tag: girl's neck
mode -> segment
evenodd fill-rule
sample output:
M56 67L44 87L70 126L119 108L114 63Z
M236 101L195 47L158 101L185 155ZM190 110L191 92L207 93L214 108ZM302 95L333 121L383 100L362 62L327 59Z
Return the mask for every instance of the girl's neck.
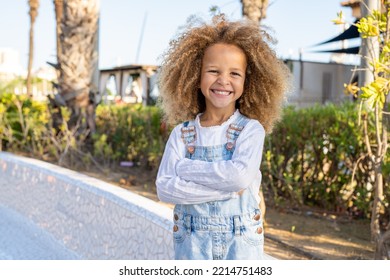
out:
M200 120L200 124L204 127L216 126L220 125L228 120L235 112L235 110L228 112L211 112L206 110L200 117L199 120Z

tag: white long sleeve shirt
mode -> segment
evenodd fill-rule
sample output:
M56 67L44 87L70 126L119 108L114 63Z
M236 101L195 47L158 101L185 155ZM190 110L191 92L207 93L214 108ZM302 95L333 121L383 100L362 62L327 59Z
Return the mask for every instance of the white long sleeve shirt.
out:
M194 160L185 158L186 148L181 136L181 132L182 124L175 127L171 133L166 145L163 157L161 161L156 181L157 193L160 200L164 202L176 204L194 204L233 198L237 198L239 190L250 188L256 199L259 203L260 199L258 193L261 181L260 165L262 156L265 135L265 131L262 125L256 120L250 120L240 134L235 145L235 150L231 160L225 160L213 162L209 162L198 160ZM195 120L196 138L196 146L215 146L227 143L226 132L230 124L235 122L240 115L238 109L227 121L218 126L206 127L202 127L198 115Z

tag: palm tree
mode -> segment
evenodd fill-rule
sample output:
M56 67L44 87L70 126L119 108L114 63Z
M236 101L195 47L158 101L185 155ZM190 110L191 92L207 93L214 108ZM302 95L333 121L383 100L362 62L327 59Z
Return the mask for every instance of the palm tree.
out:
M256 22L260 22L262 19L266 18L266 13L268 6L268 0L241 0L242 6L242 12L243 16L247 18Z
M27 73L27 79L26 83L27 89L27 94L31 96L32 95L31 84L31 74L33 61L34 41L34 26L36 18L38 14L39 2L39 0L29 0L29 11L30 21L29 42L29 55Z
M56 42L57 58L57 62L59 61L58 56L62 51L61 50L61 44L60 40L61 34L61 23L63 12L63 0L53 0L54 5L55 9L56 27Z
M59 70L58 85L59 94L65 102L67 107L71 110L71 116L68 124L70 128L82 125L92 133L95 131L95 120L94 116L97 91L97 85L95 85L96 76L98 69L98 52L97 48L98 40L99 0L67 0L65 1L54 1L56 10L57 24L60 23L60 27L57 31L57 36L60 34L59 39L57 38L57 57L58 61L57 65Z

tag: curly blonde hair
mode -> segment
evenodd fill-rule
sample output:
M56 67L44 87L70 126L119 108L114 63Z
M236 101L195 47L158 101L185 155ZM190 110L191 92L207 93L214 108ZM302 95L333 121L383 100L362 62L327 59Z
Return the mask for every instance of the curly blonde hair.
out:
M194 118L205 109L205 99L200 90L200 80L203 54L208 47L217 43L231 44L237 46L243 50L247 58L247 71L243 94L237 102L236 106L242 114L250 118L258 120L263 126L267 133L271 132L274 124L281 117L281 109L285 94L289 88L290 72L283 62L278 59L268 43L274 43L271 37L254 22L248 20L228 21L224 15L213 16L211 23L206 23L196 18L190 19L184 30L179 37L171 41L168 50L164 53L159 75L160 98L159 103L163 110L166 122L171 125Z

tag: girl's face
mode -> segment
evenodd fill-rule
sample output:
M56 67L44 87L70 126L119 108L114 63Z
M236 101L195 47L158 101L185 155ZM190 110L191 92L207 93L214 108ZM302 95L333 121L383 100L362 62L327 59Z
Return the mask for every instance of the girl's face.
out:
M221 43L214 44L206 49L203 57L202 62L200 85L201 90L206 100L206 110L209 111L209 110L232 114L235 110L235 103L241 96L243 94L247 61L246 56L242 49L234 45Z

